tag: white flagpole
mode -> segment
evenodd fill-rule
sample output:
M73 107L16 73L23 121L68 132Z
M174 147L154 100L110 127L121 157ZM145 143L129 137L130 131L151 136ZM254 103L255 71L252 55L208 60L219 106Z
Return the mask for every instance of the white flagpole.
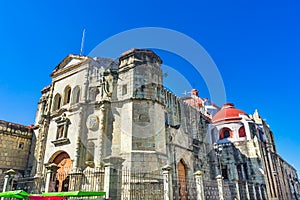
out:
M86 32L85 29L83 29L82 38L80 52L80 56L82 56L84 46L85 32Z

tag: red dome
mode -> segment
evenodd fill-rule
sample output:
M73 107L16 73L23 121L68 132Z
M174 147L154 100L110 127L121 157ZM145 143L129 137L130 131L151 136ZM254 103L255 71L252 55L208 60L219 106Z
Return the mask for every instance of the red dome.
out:
M217 123L231 122L235 122L241 120L240 114L247 115L246 113L240 110L235 108L233 103L227 103L223 105L221 110L215 114L215 115L212 120L212 122L216 124Z

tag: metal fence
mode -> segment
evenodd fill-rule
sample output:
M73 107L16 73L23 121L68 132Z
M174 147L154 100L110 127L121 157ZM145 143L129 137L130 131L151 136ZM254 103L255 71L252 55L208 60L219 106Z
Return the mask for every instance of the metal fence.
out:
M239 181L239 189L240 199L247 199L247 194L246 196L247 192L246 183L245 182Z
M226 200L231 200L238 197L236 190L236 187L235 183L230 182L226 181L223 182L223 186L224 192L223 190L224 198Z
M163 199L164 188L163 183L163 177L160 171L147 172L135 171L134 171L130 169L124 169L126 170L122 170L122 174L121 177L123 177L119 180L121 185L121 192L122 200L134 199L135 200L159 200Z
M204 193L206 200L219 200L219 194L218 185L216 180L205 180L203 184L204 188Z
M79 191L77 190L84 191L103 191L104 189L104 169L102 168L91 168L87 167L83 172L74 172L70 174L69 182L69 186L68 190L71 191Z
M197 199L197 194L196 181L194 177L195 176L189 176L185 177L173 178L173 199L176 200L180 199L181 200L192 200Z
M109 188L110 194L112 194L111 199L122 200L163 200L165 195L164 186L165 181L162 172L158 170L156 171L148 172L130 169L125 169L119 170L111 168L108 174L105 168L91 168L87 167L84 171L72 172L66 176L64 188L69 191L105 191ZM204 194L204 199L209 200L219 200L219 189L217 180L204 180L197 183L195 175L189 175L181 177L176 177L172 176L172 188L170 192L172 192L174 200L192 200L197 199L198 193L203 194L198 186L202 187ZM229 182L223 180L222 184L223 196L225 200L229 200L240 197L239 199L267 199L266 195L265 186L246 182L247 181ZM14 189L23 189L30 193L42 193L45 186L45 178L44 176L37 179L30 177L20 177L15 181L18 183ZM59 183L56 180L56 189ZM63 177L55 177L60 179Z
M138 200L159 200L163 199L164 188L163 183L163 177L160 171L145 172L137 170L129 169L123 169L119 171L112 168L112 172L110 174L106 174L110 177L108 178L110 186L110 190L113 190L114 198L118 199L127 200L131 199ZM105 169L100 169L88 168L81 173L76 173L70 174L69 190L72 191L78 190L85 191L104 191L104 183Z

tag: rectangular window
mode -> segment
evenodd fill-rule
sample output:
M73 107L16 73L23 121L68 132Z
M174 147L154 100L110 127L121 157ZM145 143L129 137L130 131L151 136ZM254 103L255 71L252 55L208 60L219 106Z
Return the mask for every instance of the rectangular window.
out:
M23 149L24 147L24 143L22 142L20 142L18 146L19 149Z
M69 140L67 137L68 132L68 128L70 121L69 119L64 116L60 117L55 121L57 124L57 128L56 137L54 141L51 142L56 146L67 144L69 144L70 141Z
M127 84L126 84L122 86L122 95L126 95L127 93Z

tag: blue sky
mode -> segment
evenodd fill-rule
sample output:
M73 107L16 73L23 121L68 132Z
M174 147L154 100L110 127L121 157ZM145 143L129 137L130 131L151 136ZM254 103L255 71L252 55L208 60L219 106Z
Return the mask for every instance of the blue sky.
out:
M28 125L33 123L41 89L51 82L49 75L55 66L67 55L71 53L78 54L80 50L81 37L83 28L87 29L84 50L86 56L94 47L107 38L120 32L139 27L160 27L172 29L188 35L204 47L216 64L222 76L226 88L227 102L233 102L239 108L250 114L257 108L262 116L266 119L274 133L279 153L300 171L300 160L296 158L295 153L299 152L298 114L300 110L298 105L300 98L298 81L300 73L300 25L299 1L260 1L256 0L234 1L145 1L67 1L10 1L1 2L0 11L0 45L1 68L0 87L0 119ZM182 74L194 76L188 69L189 62L163 51L158 51L165 64L179 70ZM198 78L189 80L191 85L199 90L200 95L204 97L210 96L202 79ZM170 85L175 89L178 84L168 79ZM180 88L176 94L181 95L179 91L185 88Z

